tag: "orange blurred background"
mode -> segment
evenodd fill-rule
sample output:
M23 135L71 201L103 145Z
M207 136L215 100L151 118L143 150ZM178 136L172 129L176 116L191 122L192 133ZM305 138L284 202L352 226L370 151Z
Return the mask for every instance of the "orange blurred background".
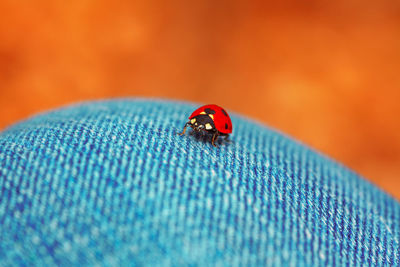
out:
M239 112L279 129L351 167L400 200L400 74L400 2L388 0L361 1L347 0L331 1L323 0L270 2L266 1L105 1L101 0L53 1L29 1L1 0L0 6L0 129L38 112L81 100L126 96L141 96L164 97L208 103L217 103L229 110Z

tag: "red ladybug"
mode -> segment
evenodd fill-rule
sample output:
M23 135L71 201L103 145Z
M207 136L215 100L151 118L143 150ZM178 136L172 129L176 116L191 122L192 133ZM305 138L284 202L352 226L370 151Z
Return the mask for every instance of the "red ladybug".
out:
M209 133L213 134L212 141L212 145L216 147L215 142L219 136L225 136L225 140L232 131L232 123L230 118L227 112L221 107L217 105L209 104L211 105L206 105L199 108L194 111L189 118L189 121L185 125L183 131L180 135L184 135L187 125L197 131L205 131Z

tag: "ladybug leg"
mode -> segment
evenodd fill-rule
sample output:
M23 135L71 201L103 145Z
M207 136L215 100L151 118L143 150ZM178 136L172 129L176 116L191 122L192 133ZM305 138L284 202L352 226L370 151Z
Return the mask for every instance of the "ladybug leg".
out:
M184 127L182 132L181 133L177 133L182 136L184 134L185 134L187 126L189 125L189 122L187 122Z
M224 141L230 143L233 141L228 137L231 137L227 134L225 135L224 136Z
M218 136L218 132L216 131L213 136L212 139L212 144L215 148L216 147L215 142L217 140Z

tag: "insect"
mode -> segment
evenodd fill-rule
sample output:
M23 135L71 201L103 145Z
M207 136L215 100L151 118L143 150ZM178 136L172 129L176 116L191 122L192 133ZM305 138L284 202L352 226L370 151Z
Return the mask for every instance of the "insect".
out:
M219 136L225 136L225 140L232 131L232 123L230 118L227 112L221 107L217 105L211 104L209 105L205 105L197 109L190 115L189 120L185 125L182 132L178 134L181 135L185 134L187 126L189 126L196 131L204 131L208 133L212 134L212 145L216 147L215 142Z

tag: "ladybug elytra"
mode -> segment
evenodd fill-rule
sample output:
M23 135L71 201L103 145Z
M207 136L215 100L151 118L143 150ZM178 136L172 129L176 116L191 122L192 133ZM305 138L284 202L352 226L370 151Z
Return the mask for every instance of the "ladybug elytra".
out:
M225 140L232 131L232 123L230 118L227 112L221 107L217 105L212 104L201 107L197 109L190 115L189 120L185 125L183 131L180 135L184 134L188 125L193 129L197 131L205 131L211 134L213 134L212 139L212 145L216 147L215 142L219 136L225 136Z

